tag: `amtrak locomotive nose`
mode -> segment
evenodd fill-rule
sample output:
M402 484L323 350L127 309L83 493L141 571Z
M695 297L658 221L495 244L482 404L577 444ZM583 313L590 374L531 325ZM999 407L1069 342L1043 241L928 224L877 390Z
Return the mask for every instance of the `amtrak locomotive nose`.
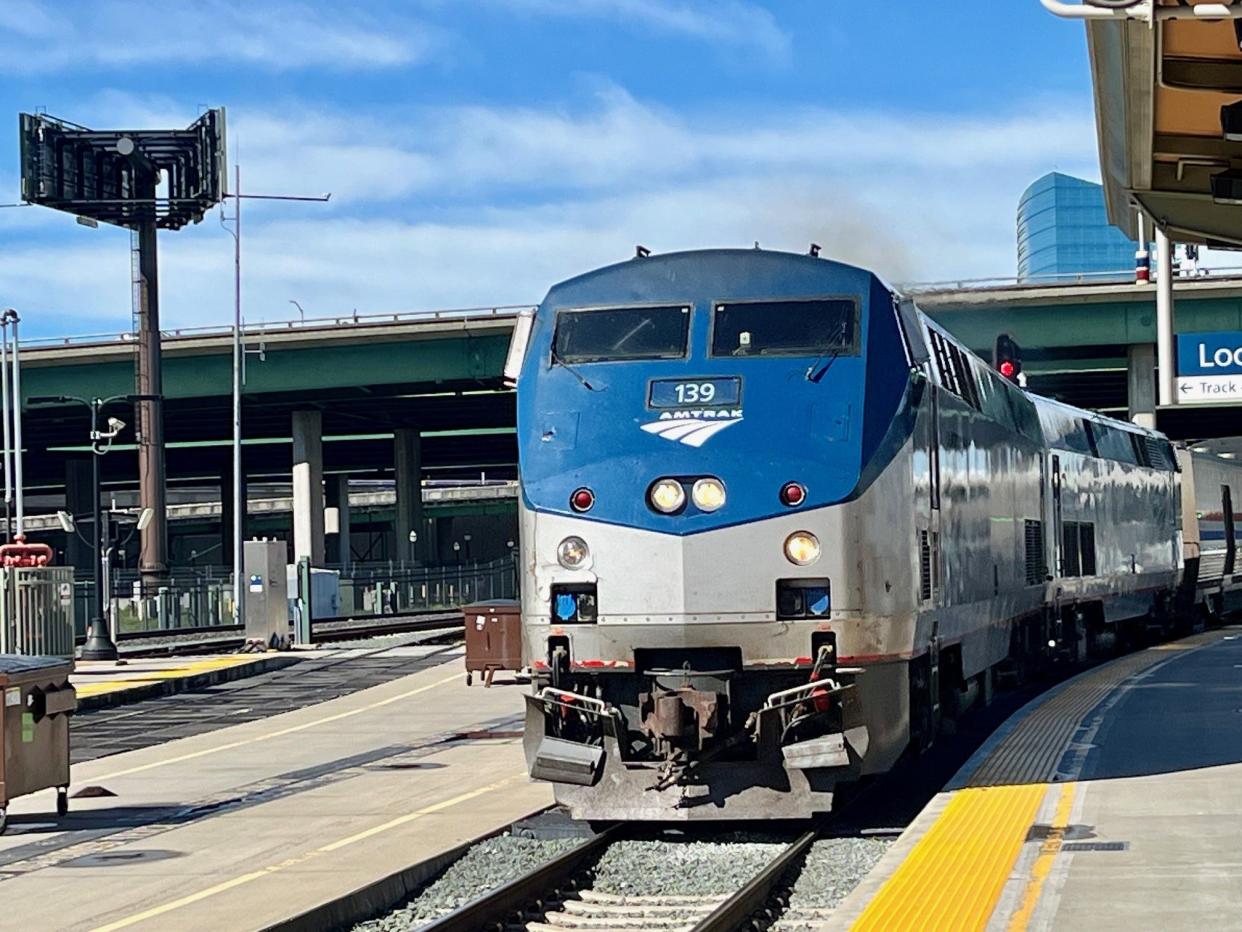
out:
M827 675L838 668L831 618L855 616L863 608L840 516L824 510L857 496L880 459L894 457L902 440L889 434L909 382L891 296L869 273L823 260L757 251L719 251L644 258L582 276L553 288L532 322L519 383L525 650L539 681L571 697L572 715L545 694L532 697L530 737L535 774L593 788L606 765L605 736L615 724L615 804L630 811L627 795L658 779L681 779L681 759L708 753L733 783L748 783L781 756L759 755L750 724L770 695L793 688L790 703L814 694L831 724L828 754L840 767L858 763L871 740L865 727L846 728L847 687ZM678 790L653 798L655 812L717 817L723 810L683 805ZM830 797L800 776L799 808L826 808ZM591 737L585 744L564 736L580 714ZM768 792L753 787L746 794L757 815ZM770 733L788 706L778 700L767 715ZM803 689L814 668L826 678L814 690Z
M1158 435L1034 398L1002 378L865 271L818 258L753 250L724 250L641 257L554 286L536 313L519 322L506 371L517 376L524 660L535 676L527 701L526 754L533 776L555 782L557 796L577 817L601 819L801 818L830 808L836 784L890 768L907 747L930 744L940 716L961 709L1011 654L1062 649L1090 619L1149 610L1176 579L1176 557L1150 515L1174 515L1177 484L1172 454ZM1127 523L1126 561L1078 509L1089 502L1116 516L1134 509L1148 521Z

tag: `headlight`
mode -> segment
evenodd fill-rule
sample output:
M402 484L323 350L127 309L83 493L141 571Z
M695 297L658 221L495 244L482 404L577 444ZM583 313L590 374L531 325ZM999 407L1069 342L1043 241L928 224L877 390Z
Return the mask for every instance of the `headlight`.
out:
M722 482L714 478L700 478L693 484L691 496L694 503L701 511L710 512L720 509L724 504L726 499L726 493Z
M790 535L784 543L784 551L786 556L791 562L800 566L805 566L813 563L820 557L821 551L820 543L814 534L807 531L797 531Z
M659 479L652 485L649 491L649 500L652 507L658 511L667 514L673 513L681 509L685 503L685 492L681 484L674 479Z
M572 570L582 568L586 565L590 557L589 547L583 539L575 536L565 538L557 547L557 558L560 565L564 568Z

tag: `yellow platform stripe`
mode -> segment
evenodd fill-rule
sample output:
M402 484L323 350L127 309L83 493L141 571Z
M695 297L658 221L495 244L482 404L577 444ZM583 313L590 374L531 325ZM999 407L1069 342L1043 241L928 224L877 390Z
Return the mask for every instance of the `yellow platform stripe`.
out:
M151 670L129 678L74 684L78 697L88 697L119 692L146 686L152 683L192 676L211 671L259 662L254 654L223 657L191 662L180 666Z
M969 788L956 792L935 822L872 900L852 928L856 932L897 932L901 930L964 932L986 928L1038 812L1047 787L1041 784Z
M1072 811L1075 795L1076 783L1062 783L1050 832L1042 844L1018 909L1012 917L1008 926L1008 932L1027 932L1046 880L1050 873L1055 859L1060 850Z

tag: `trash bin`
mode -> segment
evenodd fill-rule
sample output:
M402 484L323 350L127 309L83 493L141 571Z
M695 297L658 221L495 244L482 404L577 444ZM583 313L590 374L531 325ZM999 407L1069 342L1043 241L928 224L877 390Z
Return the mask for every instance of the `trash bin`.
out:
M4 696L0 708L0 739L4 743L0 760L0 834L5 830L8 802L18 797L53 787L58 789L57 814L63 816L68 808L67 791L70 779L69 742L69 717L77 709L76 693L69 680L74 661L56 657L0 654L0 692Z
M522 640L520 606L515 600L488 600L463 607L465 627L465 647L466 683L471 685L474 672L485 673L485 686L490 686L496 670L522 671Z

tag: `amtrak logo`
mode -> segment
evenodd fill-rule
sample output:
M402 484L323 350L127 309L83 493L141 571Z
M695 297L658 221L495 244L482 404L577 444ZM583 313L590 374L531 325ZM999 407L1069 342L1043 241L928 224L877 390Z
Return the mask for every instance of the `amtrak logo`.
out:
M657 421L641 425L641 429L649 433L696 448L700 447L711 438L726 428L741 421L743 413L741 409L723 409L719 410L697 410L662 413Z

